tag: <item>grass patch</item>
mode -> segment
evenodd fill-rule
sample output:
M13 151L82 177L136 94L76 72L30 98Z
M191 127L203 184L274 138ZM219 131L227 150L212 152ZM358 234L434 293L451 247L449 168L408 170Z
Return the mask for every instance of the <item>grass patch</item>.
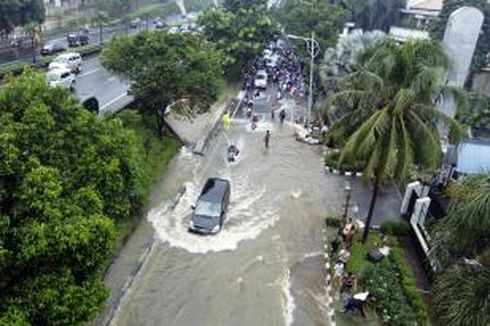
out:
M155 132L137 111L132 109L127 109L119 112L115 117L121 119L125 128L132 130L135 134L138 146L139 155L142 159L141 162L142 166L141 168L143 181L141 190L142 196L143 207L147 205L148 199L154 184L156 180L164 174L170 162L182 145L180 141L172 137L165 137L161 139L157 136ZM116 224L117 236L117 245L119 248L127 241L139 222L141 216L129 216L125 219L118 220Z
M365 268L371 264L366 258L368 253L369 249L380 246L382 240L378 233L371 232L369 235L368 240L365 244L361 242L361 233L356 234L356 238L352 247L351 251L351 255L348 262L346 266L346 271L357 273Z

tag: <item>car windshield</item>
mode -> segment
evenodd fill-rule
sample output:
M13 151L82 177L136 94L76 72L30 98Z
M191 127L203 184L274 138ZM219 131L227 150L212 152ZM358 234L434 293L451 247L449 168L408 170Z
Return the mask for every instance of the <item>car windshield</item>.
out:
M204 217L212 218L215 217L219 217L221 213L220 205L216 203L214 203L203 201L198 201L197 205L195 209L195 214Z
M265 79L265 76L263 75L258 75L257 74L256 79L261 80L261 79Z

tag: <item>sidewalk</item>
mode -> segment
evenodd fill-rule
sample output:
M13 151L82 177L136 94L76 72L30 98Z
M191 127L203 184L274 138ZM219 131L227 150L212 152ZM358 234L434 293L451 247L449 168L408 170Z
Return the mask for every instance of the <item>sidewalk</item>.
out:
M208 112L198 115L191 120L181 117L177 117L171 114L167 117L166 122L188 146L196 152L202 153L209 139L208 135L212 133L220 122L222 116L224 112L233 99L237 98L237 94L239 93L239 85L229 85L215 104L212 105Z
M402 199L401 195L395 185L390 181L384 184L382 188L375 204L371 225L372 226L380 226L383 222L388 220L393 221L401 221L400 210ZM328 173L331 178L340 178L350 183L352 190L349 208L349 214L354 215L364 223L368 212L372 194L372 184L364 185L361 179L357 177L341 176ZM355 213L356 206L358 211Z

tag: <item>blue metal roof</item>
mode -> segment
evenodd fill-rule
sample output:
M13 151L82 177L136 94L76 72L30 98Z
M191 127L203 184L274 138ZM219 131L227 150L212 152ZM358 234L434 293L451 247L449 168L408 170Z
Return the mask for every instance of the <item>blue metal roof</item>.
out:
M461 173L467 173L465 174L476 173L486 173L490 172L490 141L486 141L473 139L461 143L458 147L457 162L457 171Z

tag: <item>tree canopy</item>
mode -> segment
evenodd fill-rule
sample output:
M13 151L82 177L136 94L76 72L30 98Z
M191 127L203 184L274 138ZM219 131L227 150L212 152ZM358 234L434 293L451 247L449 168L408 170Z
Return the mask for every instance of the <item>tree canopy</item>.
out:
M134 37L122 37L114 38L110 44L104 49L102 56L102 62L109 70L131 81L130 92L140 104L139 107L142 113L155 117L159 134L162 135L164 128L164 120L167 108L172 104L172 112L179 115L190 117L207 110L212 102L216 100L222 84L222 54L215 49L214 45L199 36L188 34L168 34L164 32L153 31L155 32L143 32Z
M223 5L223 7L227 9L227 10L235 13L236 12L241 9L250 9L257 6L261 6L266 7L267 5L267 0L224 0Z
M449 60L441 46L437 43L426 40L410 41L399 47L393 40L387 39L374 48L370 48L360 55L357 70L342 78L340 90L331 97L332 104L349 103L351 110L334 123L327 135L341 148L340 162L362 159L365 163L363 174L366 180L374 176L374 188L364 235L366 239L379 185L385 180L393 178L406 179L414 165L433 170L440 166L442 151L437 128L439 122L448 124L456 130L460 132L458 124L437 109L434 99L438 94L455 91L444 86L444 76L450 66Z
M254 6L238 9L235 13L224 8L208 8L199 18L199 23L205 27L205 35L211 42L215 43L217 48L225 54L224 62L225 68L242 67L262 52L264 43L272 37L277 30L276 24L269 10L263 5Z
M490 3L485 0L443 0L443 7L438 20L433 25L431 31L432 36L436 39L442 40L443 39L448 19L451 13L463 6L472 6L481 10L485 17L482 29L482 32L479 37L473 58L470 69L471 73L477 72L486 65L486 56L490 51Z
M432 243L433 249L432 254L443 266L441 273L437 275L434 290L434 309L435 315L441 324L452 325L488 325L490 321L490 270L490 175L483 174L467 176L457 183L452 183L447 191L452 198L447 216L434 226Z
M141 207L139 158L136 154L133 134L123 129L119 120L102 120L81 107L65 89L48 87L44 76L29 71L15 79L9 77L0 89L0 317L0 325L32 324L37 325L78 325L92 318L101 308L107 294L101 279L101 269L112 251L115 234L114 222L137 213Z
M400 15L399 10L406 7L406 0L345 0L344 4L350 15L350 18L356 25L364 30L371 30L378 29L387 32L389 31L389 27L395 23L400 19Z
M0 36L8 34L13 31L14 28L18 26L23 26L29 23L34 23L39 24L43 22L45 18L45 6L43 0L2 0L0 3Z
M283 7L278 10L278 18L288 34L293 34L305 37L309 37L314 30L315 38L319 43L321 50L325 51L329 47L334 46L345 22L346 18L346 12L339 6L329 1L319 0L289 0Z

